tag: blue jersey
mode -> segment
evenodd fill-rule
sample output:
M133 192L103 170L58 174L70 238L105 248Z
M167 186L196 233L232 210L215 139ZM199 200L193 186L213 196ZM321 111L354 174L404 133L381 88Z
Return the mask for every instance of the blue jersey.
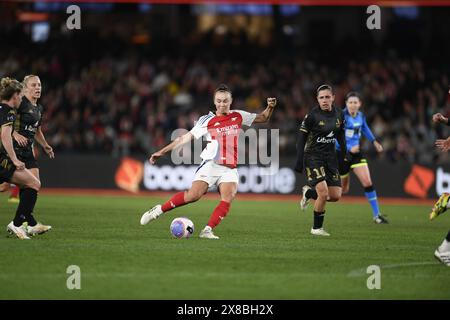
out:
M367 124L365 116L362 112L358 111L355 117L351 116L346 108L343 110L345 118L345 135L347 146L347 150L351 151L351 148L355 146L360 144L361 137L362 133L371 143L375 140L375 137ZM340 151L340 146L336 140L336 149Z

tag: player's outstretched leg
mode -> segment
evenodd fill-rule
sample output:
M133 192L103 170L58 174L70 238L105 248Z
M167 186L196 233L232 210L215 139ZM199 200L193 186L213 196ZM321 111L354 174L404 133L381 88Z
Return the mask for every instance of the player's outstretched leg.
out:
M449 231L446 237L443 241L441 245L436 249L434 254L436 258L444 264L450 267L450 231Z
M188 203L185 199L185 192L183 191L177 193L170 198L167 202L162 205L159 204L147 211L142 215L140 222L141 225L145 225L161 216L163 213L184 205Z
M154 220L158 218L163 212L161 208L162 206L159 204L149 210L145 212L144 213L141 217L140 222L141 225L145 225Z
M229 211L231 203L225 201L221 201L217 207L214 210L207 225L200 233L199 237L201 238L214 239L219 239L219 237L215 235L214 236L213 230L226 216Z
M448 207L449 203L450 194L448 193L443 193L439 198L437 202L435 203L431 213L429 217L431 221L446 211Z
M208 188L208 183L201 181L197 180L193 182L191 188L187 191L178 192L162 205L159 204L147 211L142 215L140 222L141 225L145 225L161 216L164 213L170 211L174 209L196 201L200 199L207 192Z
M219 184L219 190L221 197L221 201L214 210L207 224L204 229L200 232L199 237L209 239L219 239L219 237L214 234L213 231L214 228L221 223L221 221L225 218L229 211L233 200L237 192L237 183L233 182L224 182Z
M173 196L165 203L162 205L159 204L147 211L142 215L140 222L141 225L145 225L161 216L163 213L184 205L189 203L185 201L185 192L183 191L177 193Z

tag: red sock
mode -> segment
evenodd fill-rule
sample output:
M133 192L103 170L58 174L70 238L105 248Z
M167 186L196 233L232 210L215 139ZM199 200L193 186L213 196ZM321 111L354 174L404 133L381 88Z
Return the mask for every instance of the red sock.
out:
M185 205L186 203L184 199L184 191L177 193L165 203L161 207L163 212L169 211L177 207Z
M211 227L212 228L216 227L227 214L230 208L230 203L223 201L221 201L217 207L214 210L207 225Z
M16 186L12 188L10 197L12 197L17 198L20 190L21 189L17 186Z

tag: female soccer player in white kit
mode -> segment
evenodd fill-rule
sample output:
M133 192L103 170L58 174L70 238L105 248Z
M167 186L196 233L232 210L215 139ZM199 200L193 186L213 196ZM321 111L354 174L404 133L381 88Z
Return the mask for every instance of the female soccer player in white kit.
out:
M168 152L192 140L206 135L208 144L201 154L202 161L195 174L194 180L190 189L186 191L178 192L164 204L155 206L142 215L140 223L144 225L173 209L198 200L207 192L209 187L217 185L221 196L221 202L214 210L207 224L200 233L200 238L219 239L212 231L229 212L231 203L236 195L239 178L237 170L238 142L239 131L243 125L249 126L255 123L263 123L269 120L276 104L276 98L268 98L266 110L258 114L237 110L230 110L232 102L232 93L226 85L220 85L214 92L214 103L216 107L216 111L200 117L191 131L178 138L160 150L151 155L149 162L154 165L156 160Z

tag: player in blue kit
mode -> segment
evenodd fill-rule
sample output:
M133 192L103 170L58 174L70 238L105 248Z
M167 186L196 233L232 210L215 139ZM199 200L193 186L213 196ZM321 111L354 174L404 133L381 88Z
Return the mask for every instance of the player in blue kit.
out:
M387 219L381 215L378 203L376 192L372 182L367 161L361 152L360 147L360 141L362 136L368 139L374 146L378 153L383 152L383 147L376 139L368 125L364 114L359 110L362 104L361 96L355 92L349 92L346 97L346 108L344 109L345 123L345 134L348 153L346 159L339 162L339 171L341 178L343 193L348 193L350 185L350 170L352 170L357 177L364 188L367 199L371 206L374 222L378 224L384 224L388 223ZM341 151L337 142L336 147L339 153ZM338 159L344 159L344 157L338 157Z

